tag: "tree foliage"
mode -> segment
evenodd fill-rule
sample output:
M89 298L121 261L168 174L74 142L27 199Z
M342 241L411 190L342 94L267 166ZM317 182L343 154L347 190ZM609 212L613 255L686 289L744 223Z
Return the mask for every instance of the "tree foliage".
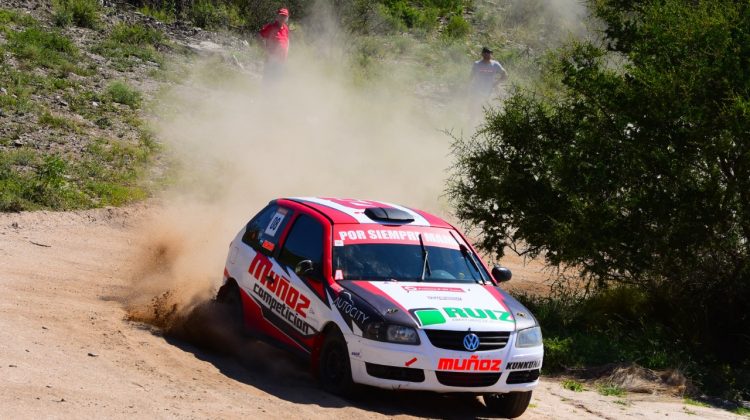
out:
M449 190L459 217L482 232L481 247L502 257L506 244L533 255L543 255L550 265L576 267L596 285L629 284L646 291L652 300L654 318L718 361L737 363L750 355L750 125L750 3L727 0L590 0L589 7L605 28L600 41L572 43L557 53L548 71L558 80L556 94L516 91L501 109L488 112L485 125L470 139L455 142L458 161Z

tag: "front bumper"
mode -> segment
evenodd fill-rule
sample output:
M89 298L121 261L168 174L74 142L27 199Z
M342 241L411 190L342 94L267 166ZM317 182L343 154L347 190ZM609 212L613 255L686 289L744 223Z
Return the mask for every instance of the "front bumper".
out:
M447 393L503 393L515 391L530 391L538 385L538 373L541 368L543 356L543 346L528 348L515 348L515 332L511 336L506 346L502 349L472 352L447 350L433 346L422 331L419 331L421 344L416 346L387 343L365 339L359 336L351 335L345 337L349 348L353 380L357 383L388 389L419 390Z

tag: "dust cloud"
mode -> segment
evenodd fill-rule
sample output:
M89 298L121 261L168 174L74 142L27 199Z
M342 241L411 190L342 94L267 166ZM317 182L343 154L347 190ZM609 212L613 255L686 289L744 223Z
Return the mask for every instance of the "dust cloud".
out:
M175 184L164 193L152 219L143 229L131 294L126 299L127 311L131 320L149 323L167 332L193 340L205 333L220 341L227 339L223 333L203 328L213 316L208 303L220 285L228 244L241 227L271 199L287 196L342 196L387 201L447 214L447 206L442 196L450 162L451 138L443 131L461 129L463 112L414 96L414 86L403 83L416 78L395 62L377 77L363 75L348 47L329 21L318 21L322 36L305 32L303 42L292 38L289 59L283 78L273 85L262 80L262 64L248 52L249 62L241 71L228 56L208 58L192 65L185 78L157 103L158 121L157 134L176 163ZM202 321L196 321L196 314L203 315Z
M192 311L211 299L220 285L229 242L256 212L273 198L301 196L339 196L392 202L427 210L450 219L447 201L443 194L451 165L451 138L445 131L461 136L473 132L463 92L441 90L416 57L402 56L377 63L377 72L364 59L361 41L338 29L327 2L318 2L303 24L292 33L289 57L283 76L274 84L263 80L263 55L258 46L252 44L243 51L223 51L194 61L179 76L179 81L155 103L157 135L173 161L173 184L160 197L162 203L143 230L140 252L134 259L137 272L127 304L130 317L167 330L180 329ZM530 15L556 15L555 21L578 22L585 9L579 0L537 0L533 7L511 0L518 6L531 7ZM451 65L468 79L472 61L459 56ZM375 40L393 47L393 40ZM453 81L456 87L469 81Z
M589 17L589 12L585 4L585 0L546 0L542 2L546 14L553 16L558 25L566 29L571 30L578 36L586 35L585 26L582 24L587 21Z

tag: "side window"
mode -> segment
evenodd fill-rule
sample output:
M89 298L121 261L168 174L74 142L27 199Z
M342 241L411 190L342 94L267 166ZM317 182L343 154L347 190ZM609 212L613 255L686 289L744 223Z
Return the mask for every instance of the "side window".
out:
M298 217L291 229L284 244L279 257L280 262L293 268L301 261L306 260L312 260L315 271L313 275L322 276L323 239L323 226L316 220L309 216L303 214Z
M286 225L291 218L291 211L276 205L269 205L248 223L242 241L256 250L269 254L273 252Z

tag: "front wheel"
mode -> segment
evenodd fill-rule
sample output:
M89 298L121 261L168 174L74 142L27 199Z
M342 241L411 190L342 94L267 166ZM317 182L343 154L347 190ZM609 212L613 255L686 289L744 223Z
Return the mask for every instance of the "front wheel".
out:
M336 395L347 397L352 396L354 389L354 384L352 379L351 366L348 350L345 339L336 328L325 336L323 343L321 347L319 365L319 377L322 387L327 391Z
M526 410L529 404L532 394L531 390L527 392L514 392L499 394L492 394L484 395L483 398L486 406L495 414L505 418L515 418L521 416Z

